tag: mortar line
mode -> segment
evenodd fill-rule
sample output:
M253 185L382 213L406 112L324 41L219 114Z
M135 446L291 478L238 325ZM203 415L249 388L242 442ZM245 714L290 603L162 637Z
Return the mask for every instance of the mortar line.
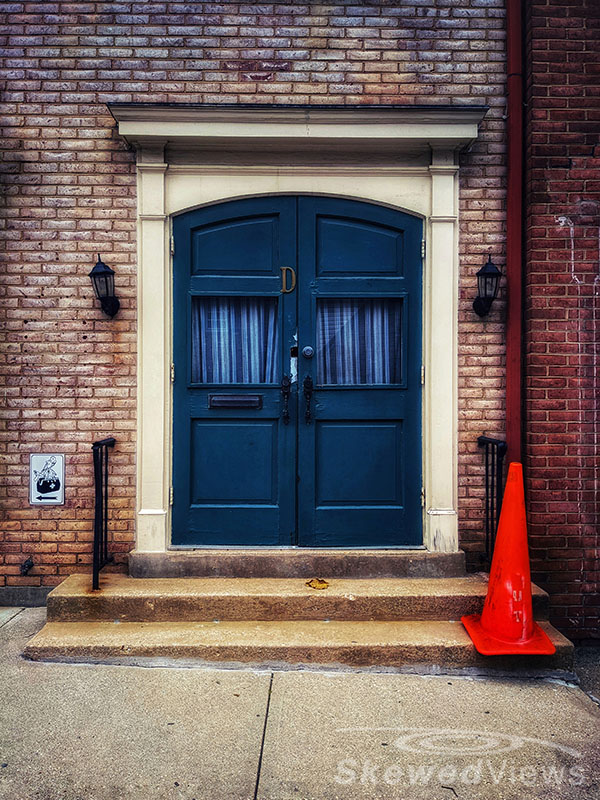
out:
M257 773L253 800L257 800L262 764L266 734L267 725L269 714L274 674L275 673L271 672L266 706L264 723L257 769Z

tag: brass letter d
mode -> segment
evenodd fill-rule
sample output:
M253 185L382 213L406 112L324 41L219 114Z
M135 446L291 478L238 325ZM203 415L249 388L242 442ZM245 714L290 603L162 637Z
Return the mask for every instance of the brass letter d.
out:
M282 273L282 280L281 293L290 293L295 289L296 285L296 275L295 270L291 267L284 266L280 268ZM288 273L291 273L291 280L288 286Z

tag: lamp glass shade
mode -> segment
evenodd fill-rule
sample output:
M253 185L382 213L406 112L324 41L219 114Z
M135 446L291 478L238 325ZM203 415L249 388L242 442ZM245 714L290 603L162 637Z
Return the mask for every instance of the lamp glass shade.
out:
M498 292L500 278L502 273L491 260L491 256L488 256L488 262L477 272L478 290L478 294L479 298L490 302L494 300Z
M114 297L114 271L98 258L97 263L89 274L92 283L96 298L99 299Z

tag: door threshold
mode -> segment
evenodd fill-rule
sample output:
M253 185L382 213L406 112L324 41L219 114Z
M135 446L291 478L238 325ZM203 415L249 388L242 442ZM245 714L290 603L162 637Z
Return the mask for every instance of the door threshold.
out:
M342 546L318 547L291 545L274 546L270 545L263 546L257 545L180 545L172 545L167 548L166 553L194 552L199 551L203 552L210 551L217 552L221 551L228 552L241 550L253 552L310 552L321 553L345 551L367 551L371 552L402 551L428 551L424 545L405 545L373 547L365 546Z
M249 577L282 578L305 577L343 578L412 577L455 577L465 574L465 554L461 551L450 553L429 552L423 546L416 548L302 548L298 547L276 548L192 548L155 552L132 551L129 555L129 569L131 577Z

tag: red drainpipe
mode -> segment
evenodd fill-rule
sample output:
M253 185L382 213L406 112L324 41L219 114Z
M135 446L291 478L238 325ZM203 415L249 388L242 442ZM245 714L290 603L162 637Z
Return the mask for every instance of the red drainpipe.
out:
M506 363L506 436L508 447L507 454L508 462L522 460L522 330L523 254L523 212L522 208L523 186L523 63L522 5L521 0L507 0L506 12L507 24L507 159L508 163L507 188L506 274L507 286Z

